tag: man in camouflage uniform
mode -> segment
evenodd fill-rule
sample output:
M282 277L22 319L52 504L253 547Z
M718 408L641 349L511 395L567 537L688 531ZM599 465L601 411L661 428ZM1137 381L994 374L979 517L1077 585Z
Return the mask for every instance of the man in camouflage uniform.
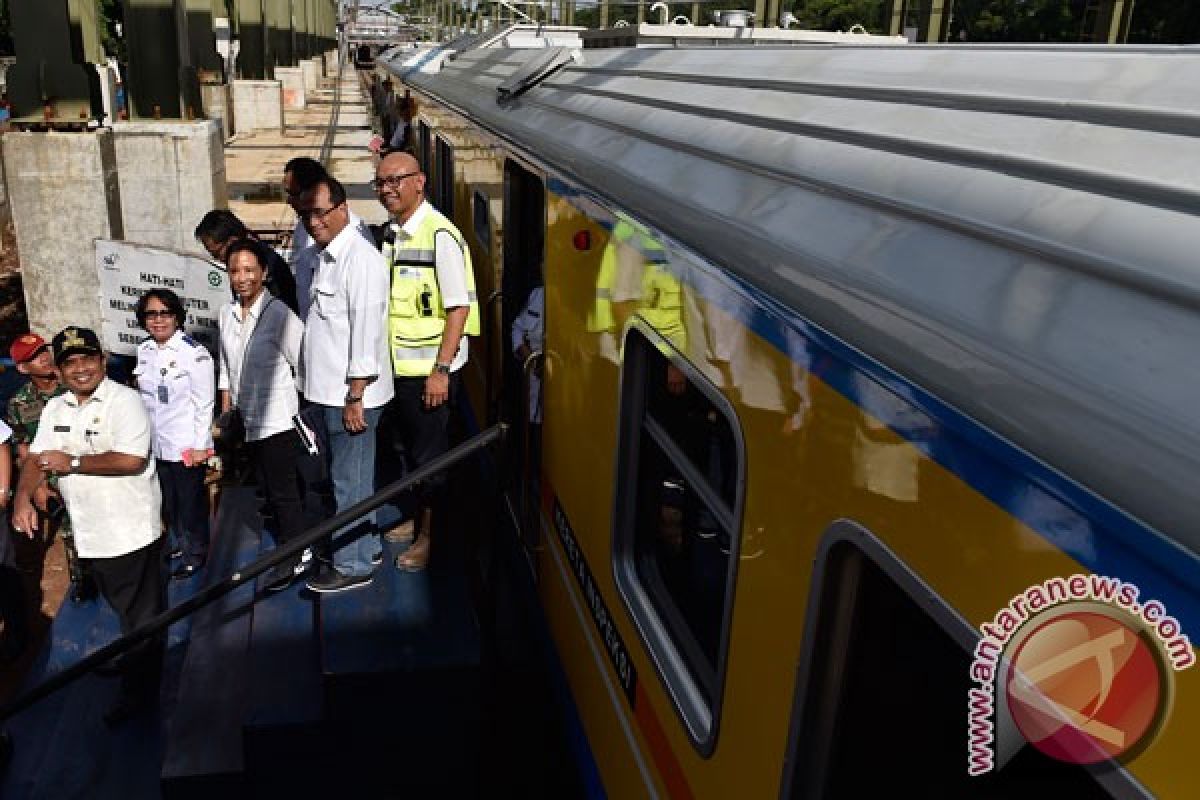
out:
M34 333L27 333L17 338L10 347L10 353L18 372L29 377L29 381L16 392L8 403L7 415L10 426L13 430L12 443L15 449L14 464L22 464L36 434L43 409L50 399L64 393L52 354L43 338ZM48 498L50 502L63 510L58 530L64 544L72 590L71 597L74 602L83 602L95 595L94 587L83 571L75 546L69 520L56 490L51 487ZM38 509L48 511L44 501Z

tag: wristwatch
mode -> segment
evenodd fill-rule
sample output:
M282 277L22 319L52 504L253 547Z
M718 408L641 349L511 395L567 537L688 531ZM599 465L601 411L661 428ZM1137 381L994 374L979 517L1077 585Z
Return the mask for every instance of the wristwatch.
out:
M363 395L355 395L349 392L345 395L344 402L347 405L357 403L363 400Z
M81 468L81 456L73 456L70 460L69 464L71 473L78 473Z
M434 366L434 372L439 373L444 375L448 375L451 370L451 365L448 363L436 362Z

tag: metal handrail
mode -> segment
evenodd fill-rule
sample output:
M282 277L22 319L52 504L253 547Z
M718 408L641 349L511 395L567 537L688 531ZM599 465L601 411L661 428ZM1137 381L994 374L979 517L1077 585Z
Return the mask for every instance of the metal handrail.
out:
M255 561L153 618L129 633L118 638L44 681L24 694L0 707L0 721L6 720L59 689L64 687L182 619L205 607L284 561L294 557L344 526L388 503L410 487L456 464L477 451L504 438L508 426L500 422L429 462L402 479L390 484L370 497L337 514L291 541L280 545Z

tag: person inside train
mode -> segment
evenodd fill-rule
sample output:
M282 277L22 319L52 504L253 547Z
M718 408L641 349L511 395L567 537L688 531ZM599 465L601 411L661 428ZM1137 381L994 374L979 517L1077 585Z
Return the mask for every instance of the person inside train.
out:
M152 423L151 451L154 457L168 533L169 558L181 560L171 574L176 579L188 578L206 564L210 534L205 480L208 457L213 453L212 429L214 402L215 366L207 349L182 330L187 315L181 299L170 289L156 288L143 293L136 306L136 319L150 336L137 347L137 364L132 372L143 403Z
M227 209L215 209L206 213L194 231L194 236L214 260L225 264L229 245L236 240L246 238L258 239L237 216ZM267 289L294 311L299 313L299 297L296 280L284 260L271 248L266 249L270 262L268 266L269 279Z

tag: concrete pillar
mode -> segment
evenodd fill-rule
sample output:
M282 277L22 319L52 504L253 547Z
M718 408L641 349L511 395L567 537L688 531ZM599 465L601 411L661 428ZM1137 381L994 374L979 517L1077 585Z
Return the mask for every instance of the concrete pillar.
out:
M338 56L337 51L328 51L324 53L325 69L325 75L336 78Z
M221 127L214 119L194 122L139 122L119 123L113 128L124 238L129 241L203 254L203 250L193 239L192 232L202 216L211 209L229 207Z
M277 80L235 80L232 88L234 113L238 131L243 133L255 130L268 130L282 133L284 127L281 83Z
M306 106L307 83L305 72L300 66L295 67L275 67L276 78L280 81L282 94L282 102L285 110L303 110Z
M231 99L231 83L222 84L201 84L201 90L205 116L208 119L217 121L221 126L223 140L228 140L236 130Z
M299 67L302 71L305 90L309 97L313 97L320 86L320 80L323 72L319 59L308 59L301 62Z
M94 262L93 238L123 238L121 204L113 133L107 129L89 133L7 133L3 138L3 160L9 182L28 318L31 328L47 336L71 324L99 329L101 321L98 299L99 283Z

